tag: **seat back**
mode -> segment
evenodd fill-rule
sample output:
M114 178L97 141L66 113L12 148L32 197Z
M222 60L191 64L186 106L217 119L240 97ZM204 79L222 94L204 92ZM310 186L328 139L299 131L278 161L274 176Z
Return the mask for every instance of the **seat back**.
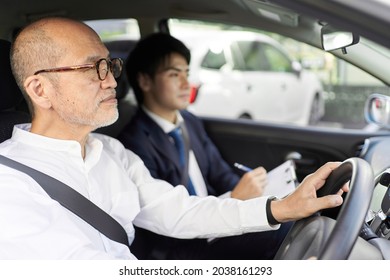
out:
M10 61L10 53L11 43L6 40L0 39L0 109L0 143L11 137L13 128L13 125L28 122L30 122L30 115L25 111L18 109L21 105L23 101L23 97L21 91L17 85L11 70Z

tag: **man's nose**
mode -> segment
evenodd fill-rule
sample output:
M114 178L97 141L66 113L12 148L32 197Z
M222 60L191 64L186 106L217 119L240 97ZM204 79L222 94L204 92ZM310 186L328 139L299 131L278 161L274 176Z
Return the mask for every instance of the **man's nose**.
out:
M110 87L112 88L116 88L117 86L117 82L113 75L114 74L110 71L109 70L107 77L103 80L101 84L102 84L102 87L106 88Z

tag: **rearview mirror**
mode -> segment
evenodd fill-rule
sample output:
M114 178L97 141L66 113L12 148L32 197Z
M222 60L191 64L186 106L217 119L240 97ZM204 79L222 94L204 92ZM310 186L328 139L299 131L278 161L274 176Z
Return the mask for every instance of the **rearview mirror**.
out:
M365 104L365 117L367 122L375 124L383 128L390 128L390 97L385 95L375 93L369 96Z
M321 35L322 47L325 51L329 51L338 49L342 49L344 53L345 52L345 48L352 45L357 44L359 41L359 36L351 32L347 31L339 30L330 25L327 24L322 27L321 31Z

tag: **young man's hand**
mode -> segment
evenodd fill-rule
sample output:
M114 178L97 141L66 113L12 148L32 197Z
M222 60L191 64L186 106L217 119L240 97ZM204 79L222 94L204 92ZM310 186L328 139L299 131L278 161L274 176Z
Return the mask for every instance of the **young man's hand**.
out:
M233 198L245 200L260 196L263 194L264 188L268 183L266 170L262 167L257 167L257 168L245 173L232 191L231 196Z

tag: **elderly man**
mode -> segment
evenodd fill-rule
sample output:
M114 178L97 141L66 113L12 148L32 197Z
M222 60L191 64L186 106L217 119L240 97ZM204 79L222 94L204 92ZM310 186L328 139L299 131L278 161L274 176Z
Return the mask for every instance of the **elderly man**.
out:
M46 18L28 25L17 36L11 49L11 62L14 75L27 100L32 116L32 123L16 126L10 139L0 144L0 154L34 168L63 182L87 198L117 220L124 227L130 244L134 237L134 225L162 234L179 238L216 237L277 229L279 225L269 223L267 217L278 223L303 218L321 209L340 205L342 201L340 194L317 198L316 193L330 173L340 163L328 163L303 181L294 193L282 200L271 200L267 196L244 201L233 199L219 199L211 196L203 198L190 196L184 187L175 187L163 181L154 179L138 156L123 147L117 140L107 136L90 133L97 128L111 124L118 118L117 101L115 97L116 77L121 73L122 61L110 57L107 49L93 30L81 22L62 18ZM135 259L126 245L110 239L51 198L34 179L21 172L0 164L0 214L1 233L0 238L0 259Z

